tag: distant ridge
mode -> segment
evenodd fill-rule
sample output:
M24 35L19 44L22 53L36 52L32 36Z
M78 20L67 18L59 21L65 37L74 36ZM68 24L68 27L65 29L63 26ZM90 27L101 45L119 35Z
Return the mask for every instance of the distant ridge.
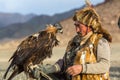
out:
M44 29L46 24L53 24L61 21L71 17L72 15L73 17L73 15L76 10L76 9L72 10L59 14L56 14L52 16L45 15L35 16L26 22L22 23L17 23L8 25L5 27L0 28L0 40L2 40L6 38L13 38L13 39L17 38L21 38L29 35L39 31L40 30Z
M6 13L0 12L0 27L4 27L11 24L18 23L23 23L27 21L37 15L33 14L23 15L16 13Z

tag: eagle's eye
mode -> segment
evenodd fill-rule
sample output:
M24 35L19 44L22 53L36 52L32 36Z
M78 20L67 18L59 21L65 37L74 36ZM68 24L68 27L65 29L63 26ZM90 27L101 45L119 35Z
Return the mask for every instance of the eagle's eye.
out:
M52 26L55 26L57 28L57 32L63 33L63 28L61 24L59 23L57 23Z

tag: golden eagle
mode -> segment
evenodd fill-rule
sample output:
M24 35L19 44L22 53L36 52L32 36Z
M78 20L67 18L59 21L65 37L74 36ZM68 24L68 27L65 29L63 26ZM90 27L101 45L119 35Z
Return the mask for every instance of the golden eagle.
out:
M9 60L10 62L11 60L11 63L6 71L6 72L3 77L5 79L11 67L13 70L13 71L9 78L7 79L9 80L13 80L11 79L20 73L24 71L28 77L28 74L30 79L29 69L29 65L33 65L41 63L45 58L50 57L51 57L52 53L52 50L54 46L58 45L58 41L59 42L56 37L56 33L61 32L62 32L62 26L60 24L50 25L52 24L46 26L48 27L44 30L32 35L28 37L20 43L20 44L17 49Z

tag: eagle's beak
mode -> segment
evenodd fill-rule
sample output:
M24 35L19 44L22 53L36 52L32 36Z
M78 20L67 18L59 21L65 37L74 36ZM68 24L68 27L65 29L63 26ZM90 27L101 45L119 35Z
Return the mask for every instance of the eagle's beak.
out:
M61 29L59 30L57 31L62 34L63 33L63 29Z
M57 23L53 25L57 28L57 33L61 33L62 35L63 31L63 28L61 24L60 23Z

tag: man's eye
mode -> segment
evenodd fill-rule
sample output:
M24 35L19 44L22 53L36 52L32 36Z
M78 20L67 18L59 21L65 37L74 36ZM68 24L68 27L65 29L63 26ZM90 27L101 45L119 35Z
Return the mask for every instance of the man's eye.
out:
M75 26L79 26L79 24L74 24Z

